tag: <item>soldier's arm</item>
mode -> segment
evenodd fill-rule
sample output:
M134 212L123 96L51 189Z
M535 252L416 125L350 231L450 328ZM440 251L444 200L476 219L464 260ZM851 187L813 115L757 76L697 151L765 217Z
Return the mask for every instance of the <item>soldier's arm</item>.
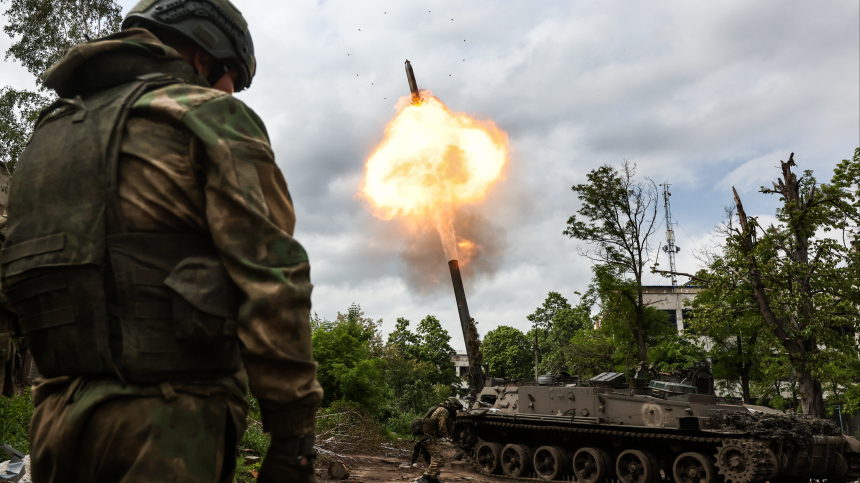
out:
M242 343L242 358L248 374L251 393L260 400L266 430L284 437L295 437L314 432L316 407L322 398L322 389L316 379L317 364L312 361L310 317L311 296L310 269L305 249L292 237L295 224L295 215L285 180L275 161L263 123L251 110L235 98L225 95L206 102L185 114L181 120L199 138L207 159L204 164L205 177L206 215L215 244L230 275L245 296L239 312L238 335Z
M447 427L448 411L444 408L439 408L435 413L438 424L439 429L439 433L441 437L448 437Z

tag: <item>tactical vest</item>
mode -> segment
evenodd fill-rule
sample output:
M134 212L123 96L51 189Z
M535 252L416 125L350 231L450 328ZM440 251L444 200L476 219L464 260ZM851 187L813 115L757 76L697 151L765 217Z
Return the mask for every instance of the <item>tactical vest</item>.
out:
M167 381L206 380L234 373L240 366L236 322L240 294L225 270L210 235L127 232L118 197L118 161L121 141L131 105L145 92L179 81L160 74L153 74L82 98L61 99L42 112L35 132L19 160L9 194L9 229L0 256L3 290L19 318L20 330L27 338L42 376L116 376L130 383L145 384Z

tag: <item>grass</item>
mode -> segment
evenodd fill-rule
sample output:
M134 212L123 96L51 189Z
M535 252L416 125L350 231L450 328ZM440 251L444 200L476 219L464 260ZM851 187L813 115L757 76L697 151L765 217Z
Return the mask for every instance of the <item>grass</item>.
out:
M19 451L25 454L29 454L29 423L33 413L34 407L31 400L29 388L24 393L11 399L5 398L0 398L0 444L7 444ZM4 451L0 451L0 462L5 461L9 459Z

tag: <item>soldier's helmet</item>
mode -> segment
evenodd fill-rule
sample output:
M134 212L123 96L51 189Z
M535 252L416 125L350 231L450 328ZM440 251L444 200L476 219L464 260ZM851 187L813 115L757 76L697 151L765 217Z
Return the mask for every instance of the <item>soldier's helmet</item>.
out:
M457 409L457 410L461 410L463 409L463 405L462 404L457 398L453 397L449 397L448 399L447 397L445 404L449 406L451 406Z
M141 0L131 10L122 22L122 30L137 27L154 27L181 35L197 45L213 58L235 68L240 74L234 90L240 91L250 86L256 70L253 42L245 20L239 10L228 0Z

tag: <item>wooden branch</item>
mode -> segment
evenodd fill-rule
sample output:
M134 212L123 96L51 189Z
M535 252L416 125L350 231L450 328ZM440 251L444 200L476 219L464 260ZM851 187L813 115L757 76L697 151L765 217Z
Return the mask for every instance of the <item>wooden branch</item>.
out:
M701 281L707 283L712 283L712 281L707 279L702 278L688 273L681 272L677 272L661 270L653 270L653 272L663 275L670 275L685 276L691 279Z

